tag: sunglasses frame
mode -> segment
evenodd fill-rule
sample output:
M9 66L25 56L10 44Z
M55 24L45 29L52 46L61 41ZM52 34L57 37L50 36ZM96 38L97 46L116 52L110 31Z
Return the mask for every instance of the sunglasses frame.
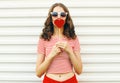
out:
M68 13L66 12L50 12L50 14L54 17L58 17L59 14L61 17L66 17ZM57 13L57 16L54 16L53 13ZM62 16L62 13L66 14L64 15L66 16Z

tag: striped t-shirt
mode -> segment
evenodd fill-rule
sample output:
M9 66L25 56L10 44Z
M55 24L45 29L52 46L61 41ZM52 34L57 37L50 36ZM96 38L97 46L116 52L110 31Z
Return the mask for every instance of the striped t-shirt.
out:
M67 41L71 47L72 47L73 51L80 51L80 44L78 39L76 36L76 39L70 39L70 40L65 37L60 39L57 37L51 37L50 41L46 41L43 39L39 39L37 52L38 52L39 55L41 53L45 55L45 57L47 57L51 51L53 46L54 46L56 42L61 41ZM47 73L63 73L72 72L73 71L73 67L69 58L68 54L64 51L62 51L59 55L54 58L47 71Z

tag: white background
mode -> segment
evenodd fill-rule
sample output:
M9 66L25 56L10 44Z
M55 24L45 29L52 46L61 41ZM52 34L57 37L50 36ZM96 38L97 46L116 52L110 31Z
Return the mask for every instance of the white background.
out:
M81 46L81 55L83 63L83 73L76 78L79 80L79 83L120 83L120 0L0 0L0 83L43 83L41 82L43 78L38 78L35 73L35 68L37 53L37 45L39 37L39 35L42 29L47 16L48 11L50 6L56 2L61 2L67 6L68 7L75 25L75 29L77 34L78 35Z

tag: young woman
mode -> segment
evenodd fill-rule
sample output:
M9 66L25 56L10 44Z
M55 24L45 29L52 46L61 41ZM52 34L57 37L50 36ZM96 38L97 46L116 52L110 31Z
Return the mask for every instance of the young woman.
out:
M38 45L38 55L36 65L36 74L39 78L40 77L45 73L43 83L78 83L75 73L79 74L77 75L81 74L82 70L82 63L80 55L80 44L78 39L76 35L74 30L74 26L68 9L66 6L61 3L57 3L53 4L49 11L47 19L46 19L44 28L39 40Z

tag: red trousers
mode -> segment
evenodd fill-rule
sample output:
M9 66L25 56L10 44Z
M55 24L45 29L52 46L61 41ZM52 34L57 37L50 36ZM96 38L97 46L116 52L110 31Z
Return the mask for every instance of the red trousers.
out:
M61 82L50 78L45 75L43 82L44 83L78 83L78 82L75 75L72 77L66 80Z

